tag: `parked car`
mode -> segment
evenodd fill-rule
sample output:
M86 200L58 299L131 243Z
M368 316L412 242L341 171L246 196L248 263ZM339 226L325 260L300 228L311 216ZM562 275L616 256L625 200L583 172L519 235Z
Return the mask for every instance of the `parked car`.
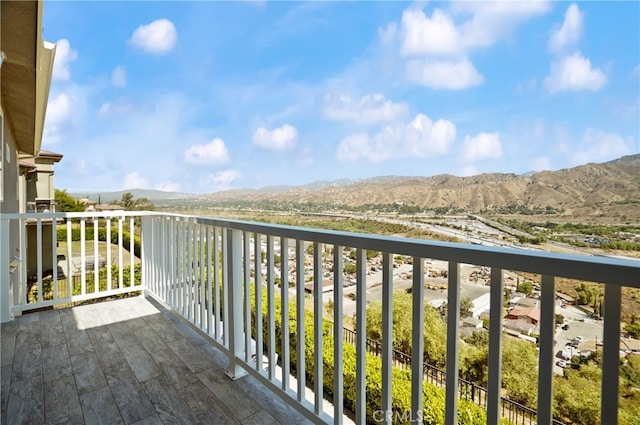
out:
M580 343L584 341L584 338L581 336L576 336L574 339L575 342Z
M568 363L567 362L563 360L560 360L556 362L556 365L562 368L566 368L568 367Z
M562 330L568 330L569 328L569 324L565 324L562 326Z

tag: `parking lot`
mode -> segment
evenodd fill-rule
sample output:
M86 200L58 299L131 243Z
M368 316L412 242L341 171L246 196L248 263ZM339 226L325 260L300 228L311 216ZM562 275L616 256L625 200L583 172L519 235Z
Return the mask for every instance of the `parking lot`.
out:
M561 314L565 317L565 323L569 325L569 329L564 330L560 327L556 328L555 362L562 359L562 351L566 345L578 336L584 338L583 342L579 343L577 348L576 353L587 350L595 351L596 347L596 341L601 341L603 336L603 322L587 318L589 316L576 308L571 306L564 308L557 307L556 313ZM556 365L553 370L558 374L563 374L562 369Z

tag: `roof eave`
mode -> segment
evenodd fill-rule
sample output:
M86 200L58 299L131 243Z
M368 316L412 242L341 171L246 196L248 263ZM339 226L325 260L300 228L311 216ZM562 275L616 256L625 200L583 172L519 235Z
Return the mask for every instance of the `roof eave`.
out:
M48 101L53 69L53 65L56 48L56 44L43 40L40 46L39 58L40 66L36 73L36 100L35 123L35 130L34 151L39 152L41 148L46 112Z
M11 128L18 151L37 156L41 146L46 108L52 74L55 44L42 41L43 15L43 1L0 1L1 30L0 47L6 56L0 69L0 95L4 113Z

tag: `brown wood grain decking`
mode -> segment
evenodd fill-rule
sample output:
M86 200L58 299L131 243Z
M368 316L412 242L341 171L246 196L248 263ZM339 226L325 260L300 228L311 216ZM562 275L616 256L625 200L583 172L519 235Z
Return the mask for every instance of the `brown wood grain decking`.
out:
M249 375L234 382L227 377L225 355L208 343L207 339L175 315L154 301L139 296L64 309L28 313L0 326L1 382L0 390L1 424L126 424L304 424L311 423Z

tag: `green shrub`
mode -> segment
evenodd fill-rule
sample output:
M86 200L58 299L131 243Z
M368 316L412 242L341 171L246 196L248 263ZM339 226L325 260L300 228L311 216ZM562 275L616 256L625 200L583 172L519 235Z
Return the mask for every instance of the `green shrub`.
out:
M128 250L130 246L131 236L130 231L122 230L123 248ZM141 254L141 241L139 235L134 235L134 255L139 258ZM57 241L67 241L67 228L59 226L57 229ZM81 233L79 228L76 227L71 230L71 241L81 241ZM106 227L98 227L98 240L103 242L107 241L106 231ZM85 240L89 241L94 239L94 231L93 227L87 227L85 230ZM118 230L111 228L110 242L113 244L118 244Z
M366 352L366 416L369 423L379 422L381 417L382 383L382 358ZM395 424L409 422L411 407L411 373L392 366L392 415ZM425 381L423 387L423 424L444 424L445 390ZM356 401L356 347L345 342L343 346L342 364L343 368L343 390L344 404L347 409L354 410ZM323 388L327 394L332 395L334 390L334 350L333 325L328 320L323 320L322 340L323 368ZM305 310L305 371L307 380L312 383L315 379L314 358L315 351L313 314ZM486 411L471 401L462 399L458 401L458 424L467 425L482 424L486 423ZM295 371L297 363L297 335L296 304L289 304L289 356L291 367L291 372ZM279 297L275 297L274 318L276 345L275 350L282 358L282 335L281 306ZM263 289L262 294L263 302L262 323L263 341L268 344L268 323L266 293ZM253 288L251 296L253 310L255 311ZM255 338L255 323L253 323L253 334ZM509 424L504 419L502 424Z

